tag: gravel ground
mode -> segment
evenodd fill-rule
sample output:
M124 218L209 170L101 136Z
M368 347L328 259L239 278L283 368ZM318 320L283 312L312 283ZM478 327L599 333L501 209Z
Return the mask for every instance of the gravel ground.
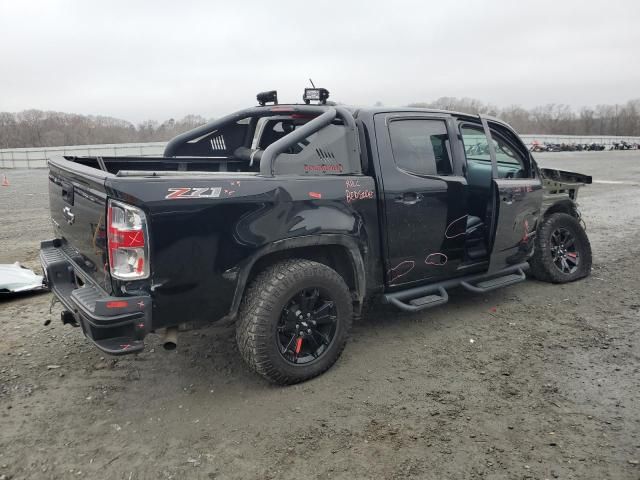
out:
M178 351L165 352L151 335L147 350L138 356L107 358L85 341L80 331L60 324L58 304L50 312L51 294L45 293L0 301L0 324L4 330L0 346L0 479L79 478L135 479L192 478L270 479L317 478L451 479L474 478L501 479L640 479L640 308L637 235L640 230L640 152L586 152L536 155L541 164L591 174L597 182L581 191L580 201L594 250L593 276L575 283L559 286L530 281L481 296L453 291L450 304L413 316L381 309L354 326L351 339L340 361L327 374L303 384L286 388L272 386L250 372L241 361L235 345L233 326L217 326L182 334ZM50 237L46 170L6 171L12 186L0 188L0 263L19 261L36 268L39 241Z

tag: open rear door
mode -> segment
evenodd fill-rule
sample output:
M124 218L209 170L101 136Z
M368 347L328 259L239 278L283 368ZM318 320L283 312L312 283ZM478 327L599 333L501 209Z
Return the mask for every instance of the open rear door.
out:
M505 126L491 123L481 116L481 120L488 142L492 165L492 195L493 203L490 247L491 251L489 272L495 272L516 264L526 261L532 251L536 228L536 223L540 213L543 192L541 179L537 178L529 153L515 133Z

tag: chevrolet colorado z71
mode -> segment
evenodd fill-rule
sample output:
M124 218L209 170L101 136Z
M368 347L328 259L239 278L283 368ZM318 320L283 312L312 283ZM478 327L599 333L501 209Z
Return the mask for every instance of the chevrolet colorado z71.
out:
M540 281L567 282L589 275L592 252L575 202L578 188L592 179L580 174L538 168L532 156L513 129L496 119L453 112L406 108L347 108L326 103L326 90L306 92L306 104L278 104L273 91L258 96L260 106L242 110L171 139L162 157L63 157L49 159L49 189L51 214L57 238L41 244L41 260L48 284L65 308L61 319L78 327L102 351L116 355L142 351L145 336L153 331L165 335L166 345L175 347L177 327L186 322L211 322L224 317L237 320L237 342L242 356L254 370L275 383L289 384L312 378L333 366L344 348L353 318L361 315L365 302L377 299L410 313L445 303L453 286L479 293L523 281L527 268Z

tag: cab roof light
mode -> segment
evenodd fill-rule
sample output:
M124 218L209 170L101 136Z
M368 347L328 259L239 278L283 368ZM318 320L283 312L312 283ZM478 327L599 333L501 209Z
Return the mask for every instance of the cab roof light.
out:
M277 106L278 102L277 95L277 90L267 91L258 93L256 97L258 102L260 106L264 106L268 103L272 103Z
M306 104L310 104L311 101L315 101L319 103L325 105L329 96L329 91L324 88L317 88L305 88L304 90L303 99Z

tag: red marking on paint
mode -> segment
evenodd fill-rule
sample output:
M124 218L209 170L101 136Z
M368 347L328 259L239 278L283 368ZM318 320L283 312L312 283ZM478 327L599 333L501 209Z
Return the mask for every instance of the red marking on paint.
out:
M304 164L304 172L343 172L343 164L326 164L314 165Z
M145 324L143 323L138 323L137 326L138 328L143 329L145 326Z
M128 302L126 301L110 301L106 303L106 308L123 308L128 306Z
M145 304L143 301L139 301L141 302L137 302L139 303L137 304L139 308L142 308L140 309L144 308Z
M298 337L298 338L296 341L295 354L297 355L300 353L302 345L303 339L302 337Z
M491 307L489 310L489 312L495 313L497 310L497 308L495 307Z
M348 188L345 192L345 196L347 203L351 203L351 202L364 199L373 199L375 194L373 190L350 190Z
M120 347L125 350L129 349L130 347L131 349L131 345L129 344L121 344Z
M318 192L308 192L309 197L317 199L321 199L322 198L322 194Z
M524 223L524 234L522 240L523 241L525 242L528 241L529 235L529 224L527 220L525 218Z

